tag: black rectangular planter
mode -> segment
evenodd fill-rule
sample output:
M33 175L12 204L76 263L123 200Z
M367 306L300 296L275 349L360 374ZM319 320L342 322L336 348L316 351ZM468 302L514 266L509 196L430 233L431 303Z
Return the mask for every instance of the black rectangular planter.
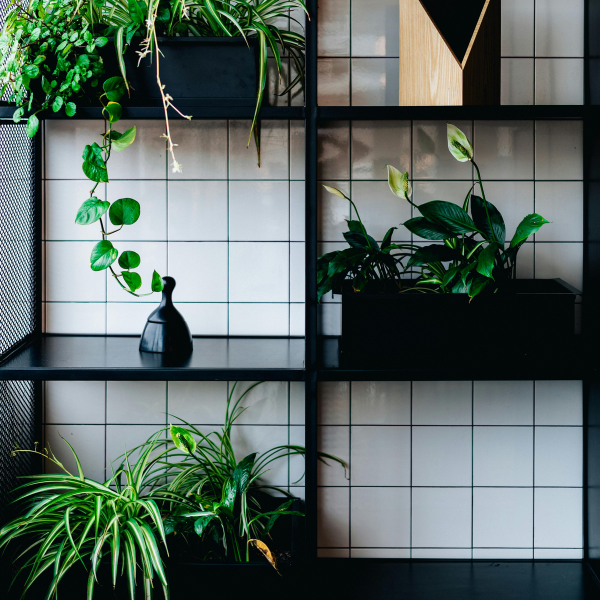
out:
M187 106L255 106L258 87L258 38L248 38L248 45L242 37L170 37L158 39L160 51L160 77L166 93L173 97L175 105L179 108ZM131 86L130 104L137 106L162 106L162 100L156 77L155 51L145 57L138 67L140 38L134 38L124 57L127 78ZM116 76L120 73L113 43L109 43L100 51L105 65L105 77Z
M349 284L342 289L342 337L340 343L340 365L392 368L396 360L423 360L423 357L442 356L448 361L476 360L515 349L539 346L558 339L572 339L575 332L575 299L580 292L559 279L541 280L513 280L496 293L482 294L469 301L469 295L408 292L391 294L355 293Z

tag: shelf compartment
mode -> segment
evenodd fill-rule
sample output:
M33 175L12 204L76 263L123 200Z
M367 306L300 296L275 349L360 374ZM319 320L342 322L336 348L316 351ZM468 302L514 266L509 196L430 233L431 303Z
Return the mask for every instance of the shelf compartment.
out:
M139 336L63 336L45 335L10 356L0 367L0 380L123 380L156 381L235 380L303 381L305 377L304 364L305 342L303 338L216 338L200 337L194 338L194 351L189 358L179 361L157 354L138 352Z
M571 341L547 345L543 348L519 349L519 341L513 346L507 340L500 352L493 355L481 348L465 346L463 350L453 346L440 349L432 347L430 351L418 355L414 354L399 360L388 368L368 368L360 366L349 366L340 361L339 347L340 337L323 337L319 339L319 359L318 380L323 381L427 381L502 380L577 380L598 374L598 368L589 358L589 353L585 352L586 344L582 336L574 336ZM528 343L523 341L523 346L527 348ZM410 340L405 342L410 348Z
M468 120L525 120L548 119L583 119L590 109L579 105L541 105L527 106L506 105L502 106L325 106L317 108L317 119L322 121L341 120Z
M194 119L253 119L255 108L248 106L244 107L226 106L188 106L186 107L179 107L183 114L190 116ZM306 117L304 107L265 107L260 110L259 119L280 120L302 120ZM123 105L123 119L146 119L151 120L164 119L164 111L162 107L139 107ZM92 107L78 106L76 115L73 119L83 120L96 119L102 119L101 108L96 106ZM62 111L55 113L49 110L39 115L41 120L69 119ZM11 119L15 110L14 106L3 103L0 107L0 119ZM179 120L183 118L173 111L169 111L169 119Z

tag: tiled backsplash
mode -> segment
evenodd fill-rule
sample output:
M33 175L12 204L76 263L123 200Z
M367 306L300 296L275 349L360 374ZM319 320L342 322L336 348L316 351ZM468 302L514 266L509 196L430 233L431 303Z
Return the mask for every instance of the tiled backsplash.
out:
M501 104L544 104L583 104L584 72L584 0L502 0L502 47ZM398 105L399 73L399 0L325 0L319 8L319 105Z
M350 462L350 480L337 465L320 469L320 556L444 558L576 558L581 556L582 472L581 382L359 382L322 385L320 392L320 447ZM170 173L160 121L139 121L137 143L109 162L110 185L98 188L100 198L134 197L142 204L141 220L114 238L119 248L137 250L142 256L141 272L146 288L153 268L178 280L175 299L195 335L304 335L304 130L301 122L262 122L262 167L257 168L255 148L246 149L249 121L171 122L183 174ZM579 121L456 122L472 138L489 199L502 210L510 236L523 216L536 210L551 221L520 251L519 277L561 277L576 287L582 288L583 193L582 126ZM81 171L81 150L104 132L102 121L46 121L45 132L45 331L52 333L139 333L158 298L134 299L89 266L88 255L99 237L96 227L74 225L76 210L88 196L90 185ZM320 130L318 178L352 195L368 228L379 241L386 230L412 217L412 209L387 190L385 163L410 172L417 204L441 198L461 203L474 178L470 165L457 163L447 152L444 122L371 122L332 122ZM89 475L101 479L112 459L176 417L207 427L221 422L229 383L47 382L45 388L45 433L55 452L71 464L58 433L74 444ZM319 99L322 104L398 104L398 0L324 0L319 12ZM503 0L503 103L582 103L582 0ZM304 390L302 384L268 383L251 392L252 408L236 431L239 455L279 443L304 443ZM320 252L343 247L344 220L352 216L347 203L320 191L319 224ZM321 311L321 333L340 334L340 299L327 297ZM286 488L299 478L303 466L296 459L270 473L271 481ZM301 104L301 94L276 100L271 86L270 103ZM396 240L412 239L400 225Z

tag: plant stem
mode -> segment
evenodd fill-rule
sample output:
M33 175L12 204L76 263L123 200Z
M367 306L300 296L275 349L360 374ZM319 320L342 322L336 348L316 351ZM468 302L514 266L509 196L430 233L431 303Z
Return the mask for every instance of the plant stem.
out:
M480 173L480 171L477 165L473 159L471 161L475 168L477 172L479 184L481 190L484 206L489 227L492 235L493 241L497 243L498 241L495 234L489 214L487 203Z

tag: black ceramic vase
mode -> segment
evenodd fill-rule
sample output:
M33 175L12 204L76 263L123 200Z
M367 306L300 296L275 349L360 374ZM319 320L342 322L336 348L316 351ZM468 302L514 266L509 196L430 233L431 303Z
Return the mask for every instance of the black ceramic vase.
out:
M149 316L140 341L140 351L158 353L186 355L193 351L193 343L189 328L183 317L173 304L172 295L176 282L172 277L167 276L162 279L164 286L160 305Z

